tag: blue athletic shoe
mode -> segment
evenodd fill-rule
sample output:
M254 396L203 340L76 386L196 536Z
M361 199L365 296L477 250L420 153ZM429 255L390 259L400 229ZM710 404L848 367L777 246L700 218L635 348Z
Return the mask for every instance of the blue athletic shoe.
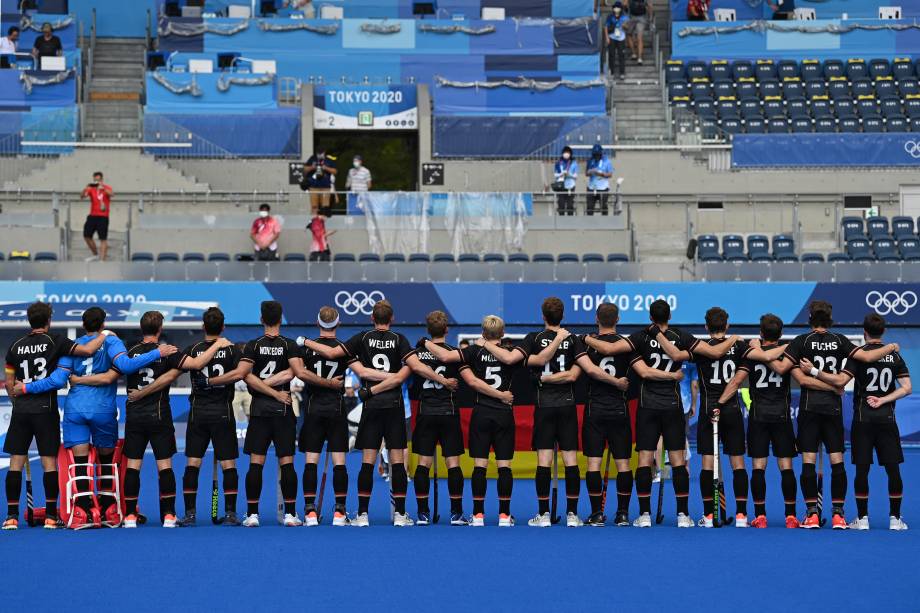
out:
M457 526L466 526L470 523L468 519L464 517L462 513L451 514L450 521L450 525Z
M426 512L420 512L417 516L416 525L421 526L430 525L430 514Z

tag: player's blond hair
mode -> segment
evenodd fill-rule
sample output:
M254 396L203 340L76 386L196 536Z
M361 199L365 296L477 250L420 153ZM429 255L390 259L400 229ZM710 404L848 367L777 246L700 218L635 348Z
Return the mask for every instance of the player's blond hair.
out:
M504 334L505 324L501 317L494 315L486 315L482 321L482 329L483 337L488 340L500 340Z
M325 323L329 323L333 322L338 319L339 315L338 311L332 307L328 306L323 306L319 311L318 315L320 320Z

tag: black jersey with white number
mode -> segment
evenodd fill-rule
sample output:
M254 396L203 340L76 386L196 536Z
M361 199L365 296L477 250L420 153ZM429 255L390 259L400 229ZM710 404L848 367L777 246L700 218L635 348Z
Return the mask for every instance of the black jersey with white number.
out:
M136 422L143 421L172 421L169 397L169 385L158 392L146 396L139 401L126 403L126 421ZM184 358L183 354L177 352L166 358L162 357L134 373L127 375L127 389L134 389L141 390L152 383L158 378L170 370L179 368L180 363ZM148 342L135 345L128 349L127 354L130 359L147 353L158 348L158 342Z
M247 343L244 349L241 361L253 362L252 373L264 381L275 374L288 368L290 359L300 357L300 352L294 341L282 336L263 336ZM286 415L290 407L261 392L250 388L252 399L250 410L252 416L269 416ZM273 387L277 391L284 391L286 386L280 385Z
M570 370L575 364L576 357L584 351L577 337L571 335L561 342L553 355L542 367L530 369L536 387L537 407L559 407L574 406L575 402L573 383L541 383L541 376L548 375ZM553 330L544 330L537 333L529 333L515 349L521 352L528 358L539 353L553 342L556 337L557 332Z
M751 404L748 417L757 421L783 421L790 418L791 396L791 377L788 370L783 376L777 373L766 363L744 357L738 365L738 369L748 373L748 381ZM764 344L763 349L773 348L773 344ZM783 340L780 345L786 344ZM751 350L747 349L745 355Z
M640 383L639 406L645 409L682 411L682 401L679 381L652 380L642 379ZM682 362L674 362L659 345L658 341L645 330L629 335L628 340L635 354L630 364L634 364L641 359L651 368L667 372L677 372L682 368ZM676 328L670 327L663 334L680 350L685 350L691 353L700 341L690 334Z
M518 364L512 365L503 364L485 348L476 345L472 345L462 350L461 349L462 363L459 370L470 369L475 376L499 391L508 391L511 387L512 379L519 366ZM511 410L511 405L505 404L496 398L475 392L475 406Z
M406 337L390 330L381 330L375 329L355 335L346 342L345 346L351 361L358 361L365 367L388 373L396 373L402 368L404 360L414 352ZM403 397L401 389L398 387L373 396L365 403L365 407L370 409L389 408L396 406L401 406Z
M591 415L606 415L625 416L627 412L627 392L607 383L588 377L587 381L588 389L588 402L587 409ZM586 353L593 363L610 375L619 378L628 376L632 354L628 353L623 353L612 356L606 356L591 348L587 348ZM613 343L625 338L618 334L611 333L595 336L598 340Z
M343 390L319 386L307 385L308 396L306 413L329 414L341 412L344 404L344 395ZM344 377L349 361L348 356L333 360L326 359L305 347L302 349L305 368L320 377L327 379L333 379L337 377ZM329 337L320 337L315 339L317 343L331 347L337 347L343 345L338 339Z
M739 340L730 347L723 357L714 359L693 353L693 361L697 364L700 384L700 407L705 410L707 415L711 415L713 410L726 387L734 376L743 356L747 349L747 342ZM726 402L725 410L740 411L737 394ZM712 346L721 344L725 340L711 338L702 341Z
M455 393L438 383L434 382L422 377L414 377L414 384L417 393L413 395L419 399L419 413L426 415L447 415L456 413ZM454 363L444 363L439 360L430 352L423 348L419 348L415 354L419 360L438 374L449 379L458 377L458 365ZM454 347L442 342L437 345L449 351L457 351Z
M797 336L787 345L784 355L793 361L796 368L803 357L810 360L817 370L833 374L841 372L846 366L847 360L857 348L848 338L838 333L814 331ZM842 400L840 395L835 392L809 389L802 386L800 400L800 410L810 411L820 413L838 415L842 413Z
M854 419L863 422L894 422L895 402L890 402L873 409L866 400L869 396L881 397L893 392L897 387L897 379L904 377L909 377L909 370L901 355L896 351L873 363L866 363L855 360L849 360L844 370L853 377L855 382L854 405ZM867 351L880 348L884 345L877 341L871 341L856 350Z
M208 422L232 418L232 402L235 391L233 384L211 386L207 381L225 374L235 369L241 358L241 353L238 347L232 346L217 350L210 362L200 371L190 371L191 385L189 421ZM194 359L206 352L216 340L203 340L185 349L182 355Z
M6 376L27 383L45 378L56 369L60 357L70 355L76 345L72 340L61 334L50 332L31 332L11 345L6 355ZM57 411L57 390L40 394L27 394L13 399L13 411L31 414Z

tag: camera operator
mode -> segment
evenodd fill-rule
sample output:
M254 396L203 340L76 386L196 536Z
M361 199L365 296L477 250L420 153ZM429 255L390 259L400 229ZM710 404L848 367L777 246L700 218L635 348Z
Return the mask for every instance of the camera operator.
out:
M304 181L301 185L301 189L310 191L311 213L314 217L320 212L327 216L331 215L330 201L337 171L334 157L326 155L325 149L320 149L317 153L309 158L304 167Z
M113 193L112 187L103 182L103 174L100 170L93 174L93 180L84 189L81 194L80 199L90 198L91 204L91 209L84 225L83 234L86 243L92 254L86 261L94 261L100 259L105 262L107 255L107 241L111 200ZM99 246L98 251L93 236L98 234Z

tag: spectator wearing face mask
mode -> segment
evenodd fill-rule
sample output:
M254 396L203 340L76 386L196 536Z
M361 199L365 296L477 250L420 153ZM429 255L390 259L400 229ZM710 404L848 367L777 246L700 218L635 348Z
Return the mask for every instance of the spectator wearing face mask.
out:
M553 190L557 192L557 211L559 215L574 215L575 211L574 202L574 192L579 169L578 164L573 158L573 152L569 146L564 146L561 156L554 166L554 177Z
M270 206L264 202L259 209L259 216L252 222L250 236L254 246L255 259L259 261L273 261L278 260L277 249L277 243L281 230L281 222L270 214Z
M310 157L304 167L303 172L304 181L301 185L301 189L310 190L311 212L315 216L321 210L328 216L330 209L330 203L337 171L335 158L327 155L324 149L320 149L316 154Z
M363 165L363 158L359 155L355 155L353 161L353 168L349 169L346 181L345 189L354 192L366 192L372 189L372 176L370 170Z
M608 215L608 204L610 180L613 169L612 164L600 144L595 144L592 149L592 154L586 165L586 175L588 179L588 190L586 206L586 215L594 215L595 207L603 215Z
M311 245L309 261L331 261L331 252L328 240L336 231L327 231L325 224L327 217L321 212L312 218L307 227L311 237Z
M606 22L605 27L608 51L608 68L611 76L618 76L621 80L625 79L626 25L629 21L629 17L623 10L622 2L616 1L613 6L611 13Z

